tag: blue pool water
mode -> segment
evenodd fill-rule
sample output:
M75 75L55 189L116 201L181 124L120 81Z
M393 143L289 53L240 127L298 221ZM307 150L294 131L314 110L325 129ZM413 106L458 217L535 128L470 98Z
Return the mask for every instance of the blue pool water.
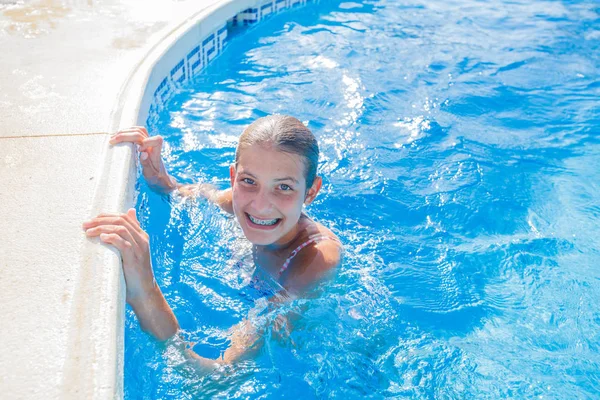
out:
M185 366L175 346L159 344L141 332L131 309L127 310L125 365L126 399L243 398L449 398L517 398L586 399L600 396L600 139L600 7L597 1L380 1L328 2L280 14L237 36L200 77L179 92L159 115L152 115L149 129L166 137L164 157L171 173L181 182L206 181L225 189L238 135L254 119L272 113L291 114L308 124L320 141L323 191L308 211L314 218L333 229L346 244L346 258L335 280L327 284L320 298L293 302L285 307L302 315L289 338L267 329L263 350L255 358L203 378ZM202 200L191 203L154 194L141 182L138 210L151 239L154 268L159 283L197 353L214 358L228 346L228 329L254 310L255 318L272 319L246 285L247 274L234 266L251 249L233 220Z

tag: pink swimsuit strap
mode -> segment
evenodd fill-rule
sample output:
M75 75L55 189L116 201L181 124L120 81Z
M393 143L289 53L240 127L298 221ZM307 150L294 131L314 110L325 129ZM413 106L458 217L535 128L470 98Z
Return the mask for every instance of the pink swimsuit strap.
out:
M307 246L312 243L317 243L324 240L335 240L335 239L325 235L315 234L308 237L310 238L295 249L291 252L290 257L288 257L279 271L279 277L287 269L291 261L301 250Z

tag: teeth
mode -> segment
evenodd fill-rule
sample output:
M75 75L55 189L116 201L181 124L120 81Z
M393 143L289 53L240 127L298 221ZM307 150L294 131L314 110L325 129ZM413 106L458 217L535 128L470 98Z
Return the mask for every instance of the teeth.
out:
M277 223L278 219L277 218L270 220L263 220L257 219L248 214L250 220L254 223L258 225L268 226L273 225L276 223Z

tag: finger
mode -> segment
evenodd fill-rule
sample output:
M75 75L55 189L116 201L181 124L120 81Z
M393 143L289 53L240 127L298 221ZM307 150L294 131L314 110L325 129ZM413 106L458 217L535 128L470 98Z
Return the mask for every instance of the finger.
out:
M127 211L127 215L136 223L139 224L139 221L138 221L135 208L131 208Z
M104 224L109 224L114 225L119 217L119 215L117 214L101 214L96 217L84 222L82 226L85 228L93 227Z
M134 126L124 129L120 130L114 135L121 133L139 132L141 134L146 137L149 137L149 135L145 127L139 126Z
M130 208L126 214L104 213L99 215L91 220L83 223L90 226L104 225L102 224L111 225L129 225L136 228L141 228L138 222L135 208ZM129 213L132 209L135 217L136 218L131 219Z
M140 235L143 231L140 226L138 220L132 220L125 214L113 215L115 214L103 214L95 218L90 221L88 221L83 224L83 228L86 230L93 228L104 226L122 226L126 228L130 233L133 237L136 244L140 244L141 242L142 236Z
M141 152L140 155L140 160L142 161L146 161L148 158L149 157L147 152Z
M138 243L142 243L137 239L143 239L148 237L146 233L141 227L139 220L138 221L135 208L130 208L127 213L122 216L131 226L135 232L134 237Z
M111 215L99 215L99 216L83 222L82 225L83 229L89 229L89 228L97 226L100 222L98 219L98 218L110 216ZM114 215L115 217L118 215Z
M89 220L83 222L82 226L84 229L104 224L113 225L119 224L118 220L122 214L112 213L100 213L96 217Z
M144 134L148 137L149 135L146 127L144 126L133 126L129 129L136 129L143 133Z
M84 223L84 227L90 228L105 225L117 225L124 226L129 229L136 230L140 230L139 222L136 220L132 220L125 214L102 214L97 217L91 220Z
M139 132L126 132L124 133L119 133L111 138L109 141L110 144L116 144L124 142L129 142L139 144L143 143L141 142L146 138Z
M122 254L127 250L131 249L132 245L128 242L116 234L111 234L105 233L100 235L100 239L105 243L110 244L117 248Z
M144 151L145 150L149 148L158 147L162 147L162 145L164 141L163 137L159 135L158 135L143 140L140 146L140 150Z
M103 225L97 227L91 228L86 230L87 237L94 237L101 236L104 234L116 234L124 240L128 242L132 245L137 245L130 231L125 227L121 225Z
M112 134L111 137L114 137L122 134L131 133L138 133L143 136L147 137L147 134L143 131L139 129L135 128L129 128L121 130L120 130Z

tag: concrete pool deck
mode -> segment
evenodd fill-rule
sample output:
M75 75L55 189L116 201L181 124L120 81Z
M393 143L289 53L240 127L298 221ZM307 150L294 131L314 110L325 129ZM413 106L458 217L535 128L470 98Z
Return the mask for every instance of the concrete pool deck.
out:
M156 0L151 3L139 0L110 0L105 2L56 0L10 1L0 1L0 47L3 51L1 63L3 73L0 77L0 208L0 276L3 328L0 335L3 350L0 359L0 394L9 399L122 398L122 326L124 317L120 263L116 253L85 239L80 223L100 212L120 212L133 205L134 161L130 146L108 148L108 133L134 123L138 117L131 106L122 116L123 105L120 101L136 70L156 45L194 17L227 1L221 0Z

